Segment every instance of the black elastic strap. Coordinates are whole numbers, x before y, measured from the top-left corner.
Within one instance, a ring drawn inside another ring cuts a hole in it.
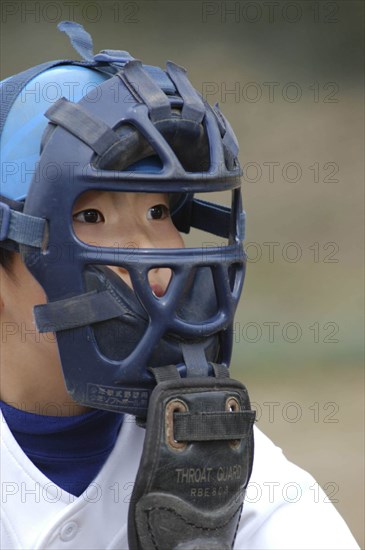
[[[85,143],[94,150],[97,154],[101,156],[114,145],[120,141],[118,135],[103,121],[90,114],[79,105],[71,102],[64,98],[60,98],[57,102],[48,109],[45,114],[50,121],[62,127]]]
[[[174,84],[164,70],[159,67],[148,65],[143,64],[143,68],[147,73],[161,88],[165,93],[171,95],[176,94],[176,88]]]
[[[163,382],[167,380],[178,380],[180,379],[180,375],[175,365],[169,365],[161,367],[156,367],[149,369],[153,374],[155,378],[157,383],[159,383]]]
[[[118,317],[126,312],[125,308],[115,300],[108,291],[96,292],[98,291],[93,291],[70,298],[46,304],[38,305],[34,307],[34,312],[37,328],[39,332],[54,332],[76,328],[99,322]]]
[[[183,413],[178,412],[174,413],[174,439],[177,441],[206,441],[233,440],[247,438],[247,423],[252,423],[255,415],[254,411],[246,410],[248,411],[228,412],[221,412]]]
[[[221,134],[223,137],[222,141],[226,148],[229,150],[235,160],[237,158],[239,151],[239,147],[237,139],[230,124],[221,111],[219,107],[218,103],[216,103],[213,110],[217,118],[218,124],[220,128]]]
[[[143,67],[141,62],[137,60],[133,60],[126,64],[124,68],[119,74],[126,79],[128,83],[142,100],[148,108],[150,117],[153,123],[154,122],[171,117],[171,109],[169,100],[165,94]]]
[[[230,377],[228,368],[225,366],[220,364],[214,363],[210,362],[212,363],[210,363],[212,367],[216,378],[228,378]]]
[[[205,113],[205,107],[203,101],[187,78],[185,69],[171,62],[167,62],[166,66],[167,68],[167,72],[171,79],[174,83],[179,93],[183,100],[182,116],[184,119],[191,120],[199,124],[203,120]]]
[[[205,350],[205,346],[203,342],[197,343],[181,343],[180,346],[183,354],[184,360],[186,367],[187,377],[204,377],[209,375],[210,368],[206,358]]]

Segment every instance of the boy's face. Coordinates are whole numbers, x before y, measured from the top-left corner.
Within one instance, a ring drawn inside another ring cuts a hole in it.
[[[34,411],[35,403],[63,403],[62,414],[69,414],[70,400],[65,388],[54,334],[39,334],[35,329],[33,315],[33,305],[47,303],[44,291],[28,271],[17,254],[13,266],[14,273],[8,274],[3,269],[1,276],[1,294],[2,360],[2,376],[1,397],[6,401]],[[132,249],[141,248],[179,248],[184,246],[182,238],[172,222],[169,211],[168,194],[151,194],[99,192],[91,191],[81,196],[74,205],[73,216],[73,224],[75,233],[80,240],[92,245]],[[171,271],[167,267],[151,270],[149,277],[149,283],[156,296],[163,296],[171,277]],[[110,267],[131,287],[129,273],[121,267]],[[82,412],[83,408],[74,407],[73,412]]]
[[[75,203],[73,213],[73,222],[75,234],[83,242],[97,246],[125,248],[132,253],[134,249],[145,248],[180,248],[184,246],[182,238],[173,224],[170,216],[168,195],[164,194],[101,192],[90,191],[82,195]],[[168,285],[171,275],[170,269],[160,268],[149,272],[149,281],[152,289],[157,296],[162,296]],[[128,272],[123,267],[111,267],[130,287],[131,283]]]

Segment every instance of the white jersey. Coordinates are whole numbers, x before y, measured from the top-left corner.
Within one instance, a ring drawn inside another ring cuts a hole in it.
[[[128,550],[127,527],[128,507],[141,455],[144,437],[144,430],[136,426],[133,417],[126,417],[114,448],[98,475],[81,496],[76,497],[59,488],[37,469],[17,444],[5,421],[1,415],[1,550],[15,549],[112,550]],[[348,550],[359,548],[344,521],[311,476],[287,460],[279,449],[255,427],[255,456],[254,465],[235,545],[235,550],[254,549],[306,549],[344,549]]]

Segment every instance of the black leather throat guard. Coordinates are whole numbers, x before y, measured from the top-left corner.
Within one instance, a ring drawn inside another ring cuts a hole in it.
[[[158,383],[152,394],[148,411],[145,442],[129,510],[129,523],[128,527],[129,547],[134,550],[227,550],[233,547],[244,500],[245,492],[251,473],[253,462],[253,425],[256,413],[251,408],[246,388],[239,382],[229,378],[226,368],[215,366],[216,378],[180,378],[175,367],[161,367],[154,370]]]

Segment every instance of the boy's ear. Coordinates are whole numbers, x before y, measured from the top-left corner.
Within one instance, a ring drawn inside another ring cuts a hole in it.
[[[2,281],[3,273],[3,269],[0,265],[0,311],[2,311],[4,307],[4,302],[2,296]]]

